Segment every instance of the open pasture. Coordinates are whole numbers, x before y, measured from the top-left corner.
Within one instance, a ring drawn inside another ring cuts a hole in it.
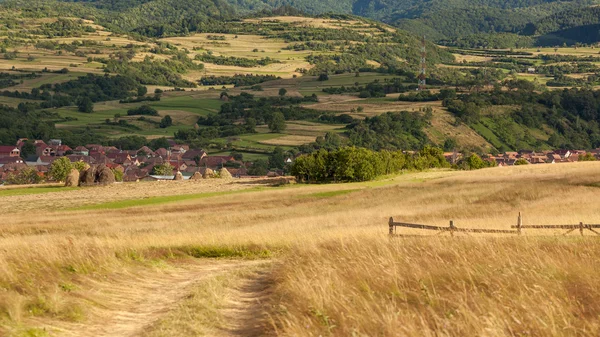
[[[0,304],[3,331],[14,333],[28,329],[45,329],[56,335],[73,335],[99,324],[112,307],[119,292],[108,292],[112,282],[127,282],[141,294],[147,291],[141,279],[168,280],[171,272],[187,270],[190,277],[209,256],[259,258],[274,258],[282,262],[261,270],[271,281],[246,280],[269,289],[259,306],[241,312],[256,317],[267,311],[273,322],[260,326],[264,334],[291,335],[305,334],[345,336],[356,330],[365,335],[405,333],[486,335],[499,336],[521,331],[547,336],[595,336],[599,332],[600,294],[595,286],[600,267],[594,257],[600,248],[597,237],[561,237],[562,231],[535,232],[526,230],[523,236],[474,235],[451,238],[415,230],[401,230],[408,238],[387,239],[387,220],[391,215],[398,221],[446,226],[450,220],[463,227],[506,229],[515,224],[518,212],[523,212],[525,224],[600,223],[600,215],[593,211],[598,203],[599,163],[579,163],[486,169],[478,171],[437,171],[405,174],[365,183],[254,188],[252,181],[236,181],[218,186],[225,193],[207,194],[215,188],[210,181],[123,184],[118,186],[39,194],[0,197],[0,208],[11,210],[12,215],[0,224],[0,283],[5,291]],[[222,300],[233,293],[218,293],[212,310],[203,314],[198,322],[226,317],[229,306]],[[173,280],[171,288],[189,292],[202,288],[202,282],[183,285]],[[192,303],[185,302],[177,309],[167,301],[161,312],[175,315]],[[118,200],[129,200],[124,208],[103,209],[104,205],[118,205]],[[107,326],[134,322],[106,319]],[[179,198],[181,194],[200,193],[197,197]],[[138,327],[137,333],[148,333],[150,328]],[[98,302],[107,305],[98,312]],[[231,280],[244,280],[240,275]]]

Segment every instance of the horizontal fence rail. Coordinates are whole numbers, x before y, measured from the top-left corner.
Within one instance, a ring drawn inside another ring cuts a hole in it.
[[[600,236],[600,232],[594,229],[600,229],[600,224],[585,224],[581,222],[575,225],[523,225],[523,218],[520,212],[516,224],[511,226],[512,229],[488,229],[466,228],[459,228],[454,225],[454,221],[450,220],[448,227],[398,222],[396,222],[391,216],[388,223],[389,229],[389,235],[396,235],[396,227],[436,231],[440,234],[448,232],[452,236],[456,233],[475,233],[498,234],[512,234],[521,235],[523,229],[564,229],[568,230],[562,235],[566,235],[578,229],[579,229],[581,235],[584,235],[584,230],[588,230]]]

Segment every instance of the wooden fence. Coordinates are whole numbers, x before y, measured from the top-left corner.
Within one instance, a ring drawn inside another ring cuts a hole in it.
[[[468,233],[505,234],[521,235],[524,229],[532,229],[536,230],[543,229],[564,229],[568,230],[562,235],[566,235],[578,229],[583,237],[585,230],[588,230],[600,236],[600,232],[594,229],[600,229],[600,224],[584,224],[583,222],[573,225],[523,225],[523,218],[520,212],[516,224],[511,226],[512,229],[486,229],[464,228],[456,227],[453,220],[450,220],[448,227],[426,225],[409,223],[396,222],[391,216],[389,220],[389,235],[396,235],[396,228],[399,227],[417,229],[437,231],[439,235],[448,232],[452,237],[456,233]]]

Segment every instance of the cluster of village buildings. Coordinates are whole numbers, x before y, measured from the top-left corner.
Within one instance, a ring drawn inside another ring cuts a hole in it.
[[[112,169],[123,171],[123,181],[154,180],[160,179],[160,176],[153,175],[154,167],[158,165],[170,164],[175,172],[179,171],[185,176],[190,176],[197,172],[203,174],[206,169],[216,170],[225,167],[235,177],[246,177],[251,163],[236,160],[233,156],[211,156],[202,150],[190,149],[188,145],[183,145],[170,141],[169,148],[161,148],[154,151],[146,146],[136,150],[121,150],[113,146],[104,146],[97,144],[90,144],[73,148],[63,144],[60,140],[51,140],[47,143],[40,140],[33,141],[36,151],[34,155],[23,158],[21,150],[25,140],[19,140],[15,146],[0,146],[0,183],[6,179],[9,174],[17,173],[26,168],[35,168],[40,176],[46,176],[53,161],[61,157],[67,157],[72,162],[82,161],[91,165],[103,164]],[[269,172],[269,176],[281,176],[284,172]]]
[[[482,159],[489,161],[495,161],[498,167],[513,166],[520,160],[525,160],[529,164],[546,164],[567,163],[576,162],[582,160],[584,156],[590,155],[597,160],[600,160],[600,148],[591,151],[562,149],[558,150],[549,150],[541,151],[523,150],[516,152],[507,152],[496,155],[497,156],[491,155]],[[444,155],[449,162],[454,163],[461,159],[461,154],[449,152],[444,154]]]
[[[185,176],[190,176],[197,172],[203,174],[206,169],[217,170],[224,167],[235,177],[243,177],[248,176],[248,169],[252,163],[236,160],[233,156],[210,156],[204,150],[190,149],[188,145],[177,144],[173,141],[169,141],[170,148],[161,148],[154,151],[145,145],[137,150],[121,150],[113,146],[104,146],[97,144],[90,144],[73,148],[63,144],[60,140],[51,140],[47,143],[40,140],[33,141],[35,148],[35,154],[30,154],[27,158],[23,158],[21,150],[26,140],[22,139],[14,146],[0,146],[0,183],[6,179],[9,174],[15,174],[26,168],[35,168],[40,176],[46,175],[53,161],[61,157],[67,157],[72,162],[82,161],[91,165],[104,164],[110,168],[123,172],[123,181],[156,180],[161,178],[153,174],[154,167],[158,165],[170,164],[174,172],[179,171]],[[575,162],[579,161],[581,157],[591,155],[600,161],[600,149],[589,151],[577,150],[531,151],[507,152],[495,156],[491,155],[483,160],[495,161],[499,167],[515,165],[521,158],[532,164],[549,164]],[[447,160],[452,163],[460,160],[461,153],[445,153]],[[283,175],[283,171],[272,171],[267,175],[272,176]]]

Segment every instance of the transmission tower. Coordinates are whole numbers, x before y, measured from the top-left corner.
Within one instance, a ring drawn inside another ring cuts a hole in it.
[[[427,54],[426,49],[426,45],[425,36],[423,36],[422,41],[421,51],[420,72],[418,78],[418,86],[419,90],[424,90],[426,87],[426,56]]]

